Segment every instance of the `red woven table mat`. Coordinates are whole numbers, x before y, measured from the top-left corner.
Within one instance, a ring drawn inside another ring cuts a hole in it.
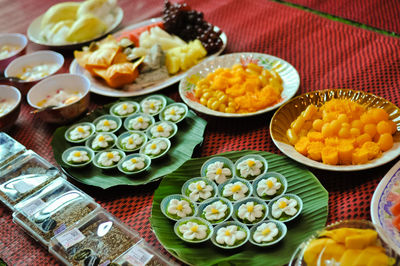
[[[382,96],[399,106],[400,100],[400,59],[398,55],[399,39],[385,36],[325,19],[319,16],[278,3],[269,1],[233,0],[216,1],[205,0],[201,1],[187,1],[193,8],[203,11],[207,19],[225,31],[228,37],[227,53],[238,52],[256,52],[267,53],[284,59],[293,65],[299,72],[301,79],[301,85],[298,94],[309,91],[331,88],[347,88],[364,90]],[[369,211],[370,201],[375,188],[380,180],[395,162],[368,171],[346,174],[310,169],[330,193],[328,223],[342,219],[370,219]],[[270,138],[268,128],[272,113],[245,119],[226,119],[203,116],[208,122],[202,146],[196,149],[194,157],[207,156],[222,152],[247,149],[261,150],[281,154]],[[150,243],[157,249],[162,249],[151,230],[148,219],[151,212],[152,195],[159,183],[138,187],[113,188],[105,192],[95,188],[73,182],[93,197],[105,208],[141,234]],[[18,230],[11,220],[11,213],[0,205],[0,257],[12,265],[52,265],[57,263],[47,252],[26,235]],[[15,126],[10,130],[10,135],[54,164],[50,141],[56,126],[45,124],[29,113],[30,109],[24,102],[20,117]],[[177,91],[177,84],[160,92],[176,100],[180,100]],[[146,3],[144,9],[154,7],[153,11],[146,13],[149,17],[159,15],[161,3]],[[133,4],[126,1],[119,1],[127,16],[134,17]],[[93,96],[91,108],[112,101],[101,96]],[[0,29],[5,29],[2,23],[10,23],[0,16]],[[67,58],[71,59],[71,53],[64,53]]]
[[[329,1],[313,0],[281,0],[283,1],[299,5],[325,13],[351,20],[363,24],[395,33],[400,34],[400,22],[399,18],[400,8],[400,2],[396,0],[355,0],[351,1],[343,0],[333,0]]]

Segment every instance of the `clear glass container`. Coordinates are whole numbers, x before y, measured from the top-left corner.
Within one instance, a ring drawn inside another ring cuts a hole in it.
[[[63,232],[93,212],[100,207],[93,199],[64,179],[58,178],[29,197],[14,206],[16,210],[13,214],[13,219],[15,223],[19,225],[35,239],[41,242],[44,246],[48,246],[51,238]]]
[[[58,169],[30,149],[9,163],[0,170],[0,200],[6,204],[13,211],[16,204],[37,191],[62,175]]]
[[[24,146],[15,140],[5,133],[4,132],[0,132],[0,169],[8,163],[17,157],[21,154],[26,150],[25,146]]]
[[[62,262],[67,265],[107,265],[119,257],[135,244],[141,240],[139,234],[122,223],[115,217],[101,208],[91,215],[85,218],[72,228],[52,238],[50,242],[49,251],[51,253]]]

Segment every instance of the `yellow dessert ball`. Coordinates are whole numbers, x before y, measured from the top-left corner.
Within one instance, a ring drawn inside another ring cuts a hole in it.
[[[388,133],[385,133],[380,136],[378,143],[382,151],[386,151],[392,148],[393,144],[393,139],[392,135]]]

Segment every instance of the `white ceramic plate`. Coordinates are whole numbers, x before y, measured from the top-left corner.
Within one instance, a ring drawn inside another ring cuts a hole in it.
[[[400,161],[395,164],[383,178],[378,185],[373,195],[371,202],[371,218],[374,225],[380,237],[400,255],[400,231],[393,226],[392,223],[393,216],[389,208],[394,205],[396,201],[400,200]]]
[[[89,72],[81,67],[74,58],[70,66],[70,73],[76,74],[80,74],[84,75],[89,78],[92,84],[91,92],[105,96],[114,97],[125,97],[142,95],[151,93],[160,90],[173,84],[177,82],[182,79],[187,72],[181,72],[165,80],[146,87],[142,89],[138,89],[126,91],[110,88],[106,83],[99,79],[92,77]],[[158,22],[162,21],[162,18],[154,18],[135,24],[131,25],[117,32],[114,36],[119,36],[124,32],[136,29],[142,27],[154,24]],[[223,31],[220,36],[223,43],[221,49],[217,52],[205,58],[203,61],[211,59],[217,57],[225,48],[227,44],[227,36]],[[220,29],[218,27],[214,26],[215,31]]]
[[[42,38],[41,33],[41,22],[43,15],[40,16],[33,20],[28,28],[27,33],[29,40],[37,44],[55,48],[64,49],[75,49],[87,43],[105,36],[117,28],[120,24],[123,18],[123,10],[119,7],[117,7],[114,12],[114,16],[115,18],[114,22],[108,29],[105,33],[93,39],[82,42],[71,43],[63,44],[54,44],[47,41]]]
[[[275,109],[285,103],[296,94],[300,84],[300,78],[298,73],[294,67],[287,62],[279,58],[267,54],[255,53],[234,53],[218,57],[214,59],[205,61],[189,70],[185,78],[181,80],[179,87],[180,96],[187,105],[195,110],[209,115],[221,117],[244,117],[258,115]],[[195,84],[190,81],[192,77],[196,77],[196,79],[205,77],[208,73],[212,72],[218,68],[226,68],[238,63],[244,63],[255,62],[259,65],[267,69],[273,69],[279,73],[283,81],[282,100],[276,104],[253,113],[242,113],[238,114],[232,113],[226,113],[212,110],[203,105],[195,98],[194,94]]]
[[[390,150],[383,152],[381,157],[372,160],[365,164],[355,165],[330,165],[315,161],[307,157],[296,151],[294,147],[289,142],[286,136],[286,132],[290,125],[297,117],[308,105],[313,104],[320,106],[324,103],[334,98],[345,99],[350,99],[363,105],[368,108],[377,107],[385,109],[388,114],[390,119],[396,123],[398,128],[400,128],[400,109],[392,103],[381,97],[362,91],[343,89],[333,89],[329,90],[323,90],[308,92],[294,98],[277,110],[271,120],[269,129],[271,137],[275,145],[286,155],[292,159],[302,164],[318,169],[334,171],[356,171],[374,168],[387,163],[399,156],[400,152],[400,141],[399,143],[400,134],[399,129],[394,136],[394,145]]]

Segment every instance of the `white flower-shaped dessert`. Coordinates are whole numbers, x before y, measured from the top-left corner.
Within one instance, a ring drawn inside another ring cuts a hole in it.
[[[269,177],[268,179],[263,179],[258,182],[257,189],[257,193],[259,196],[263,196],[267,195],[270,196],[275,195],[277,191],[281,188],[282,184],[279,182],[277,178],[273,177]]]
[[[245,220],[245,219],[250,222],[252,222],[259,218],[261,218],[264,214],[263,206],[260,204],[256,204],[252,200],[241,205],[240,206],[238,210],[238,217],[243,220]]]
[[[124,148],[129,150],[134,149],[141,145],[143,142],[143,138],[139,134],[135,134],[135,133],[128,136],[126,137],[121,140],[121,143]]]
[[[205,182],[203,181],[192,182],[188,187],[189,191],[190,191],[189,198],[194,201],[198,201],[200,199],[207,199],[211,197],[212,195],[213,187]]]
[[[195,222],[190,222],[190,221],[186,223],[178,226],[179,232],[181,232],[183,234],[183,238],[190,240],[197,239],[201,240],[207,237],[207,226],[205,225],[199,224]]]
[[[169,214],[176,215],[181,218],[183,218],[191,214],[192,214],[193,211],[189,203],[185,200],[172,199],[169,203],[167,209],[167,211]]]
[[[117,128],[117,122],[113,120],[107,119],[101,119],[96,125],[96,129],[97,131],[101,131],[106,132],[111,131]]]
[[[246,238],[246,233],[238,228],[239,227],[235,225],[231,225],[229,226],[220,228],[217,232],[216,240],[218,244],[232,246],[234,245],[236,241],[239,241]]]
[[[98,159],[98,163],[101,165],[105,166],[109,166],[113,165],[117,163],[121,160],[121,156],[119,152],[115,151],[112,151],[108,152],[102,152],[99,157]]]
[[[226,211],[228,210],[228,206],[224,203],[218,200],[209,205],[204,208],[205,218],[210,221],[216,221],[221,219],[225,217],[226,215]]]
[[[145,159],[141,157],[135,157],[133,158],[132,158],[123,162],[122,165],[123,168],[129,171],[140,170],[144,168],[145,166]]]
[[[129,121],[129,127],[132,129],[139,130],[143,130],[148,128],[151,122],[151,119],[145,116],[139,116],[134,118],[130,120]]]
[[[83,139],[87,137],[91,134],[91,130],[90,126],[86,125],[81,125],[83,126],[78,126],[73,129],[70,133],[69,136],[71,140],[78,140]]]
[[[185,113],[185,109],[182,107],[175,105],[168,108],[164,111],[164,119],[170,121],[174,122],[179,120],[184,114]]]
[[[156,139],[147,145],[146,146],[144,152],[146,155],[150,155],[154,156],[159,154],[163,152],[168,146],[166,142],[165,141],[161,139],[161,140]]]
[[[231,197],[232,195],[233,200],[237,201],[246,197],[246,193],[247,193],[249,189],[245,183],[239,181],[238,182],[232,183],[230,183],[224,186],[223,193],[222,193],[224,197]]]
[[[270,242],[271,241],[278,235],[279,231],[275,223],[270,222],[268,223],[263,223],[257,227],[256,231],[254,232],[253,237],[254,241],[258,243],[266,242]]]
[[[285,197],[283,197],[279,199],[272,205],[272,210],[271,212],[273,217],[276,218],[280,218],[283,213],[290,216],[294,216],[297,212],[296,206],[298,205],[297,201],[294,199],[288,199]]]
[[[219,161],[215,161],[217,162],[212,163],[209,165],[207,167],[206,177],[211,180],[216,180],[214,181],[218,184],[220,184],[226,181],[232,174],[230,169],[226,167],[224,167],[224,163]]]
[[[173,130],[172,126],[167,123],[160,123],[160,124],[153,126],[150,130],[151,135],[156,138],[159,137],[169,137],[171,134]]]
[[[142,107],[143,112],[151,115],[156,113],[159,112],[162,107],[163,103],[161,100],[155,99],[148,99],[144,101],[143,101],[141,105]]]
[[[121,116],[124,116],[130,114],[134,112],[134,105],[130,103],[122,103],[118,105],[117,105],[114,110],[115,113]]]
[[[253,176],[257,176],[261,174],[261,170],[263,166],[263,163],[259,160],[253,158],[249,158],[249,159],[244,160],[237,165],[238,169],[240,172],[241,177],[248,178],[246,177]]]
[[[79,150],[70,152],[67,158],[68,163],[69,162],[78,163],[86,162],[90,159],[87,152]]]
[[[97,136],[96,136],[92,142],[92,145],[91,145],[93,149],[103,148],[107,148],[109,146],[109,142],[112,142],[113,140],[113,138],[109,135],[101,134]]]

